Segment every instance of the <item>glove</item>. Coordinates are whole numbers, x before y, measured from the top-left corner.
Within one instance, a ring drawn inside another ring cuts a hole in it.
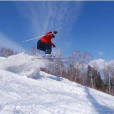
[[[53,31],[53,34],[57,34],[58,32],[57,31]]]
[[[57,47],[54,45],[53,43],[53,47]]]
[[[52,34],[52,38],[55,38],[55,36],[56,35]]]

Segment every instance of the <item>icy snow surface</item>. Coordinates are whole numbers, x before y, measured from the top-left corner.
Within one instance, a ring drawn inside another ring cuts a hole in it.
[[[22,53],[6,58],[0,57],[0,114],[114,114],[114,97],[112,96],[98,91],[78,84],[73,82],[71,82],[66,79],[59,77],[53,76],[49,74],[40,71],[40,67],[46,67],[46,65],[45,61],[36,59],[32,59],[35,58],[24,53]]]

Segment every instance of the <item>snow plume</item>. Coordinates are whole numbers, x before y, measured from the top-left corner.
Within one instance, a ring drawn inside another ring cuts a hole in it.
[[[15,42],[13,41],[8,37],[2,33],[0,33],[0,47],[4,47],[9,48],[17,52],[19,52],[24,51],[23,47],[22,47]]]
[[[77,20],[80,12],[81,12],[82,6],[82,2],[63,2],[55,1],[57,2],[51,1],[44,2],[44,1],[42,2],[26,2],[24,5],[23,3],[17,4],[19,12],[27,19],[29,19],[30,24],[31,22],[32,27],[31,29],[36,32],[35,33],[36,35],[43,34],[47,31],[52,30],[56,30],[61,31],[60,34],[61,36],[62,34],[62,32],[69,33],[72,28],[74,24]],[[71,3],[70,5],[68,4]],[[26,5],[26,9],[25,7]]]

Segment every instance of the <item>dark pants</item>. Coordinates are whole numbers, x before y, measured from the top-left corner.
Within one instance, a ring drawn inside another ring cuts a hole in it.
[[[51,54],[52,48],[52,46],[50,44],[46,43],[44,43],[39,40],[37,43],[37,49],[44,51],[45,51],[45,54]]]

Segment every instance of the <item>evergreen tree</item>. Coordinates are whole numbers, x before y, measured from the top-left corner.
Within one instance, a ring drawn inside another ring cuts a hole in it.
[[[103,90],[103,84],[104,86],[103,81],[101,78],[101,77],[100,73],[89,65],[88,67],[87,78],[87,83],[90,84],[91,84],[91,86],[101,90]]]

